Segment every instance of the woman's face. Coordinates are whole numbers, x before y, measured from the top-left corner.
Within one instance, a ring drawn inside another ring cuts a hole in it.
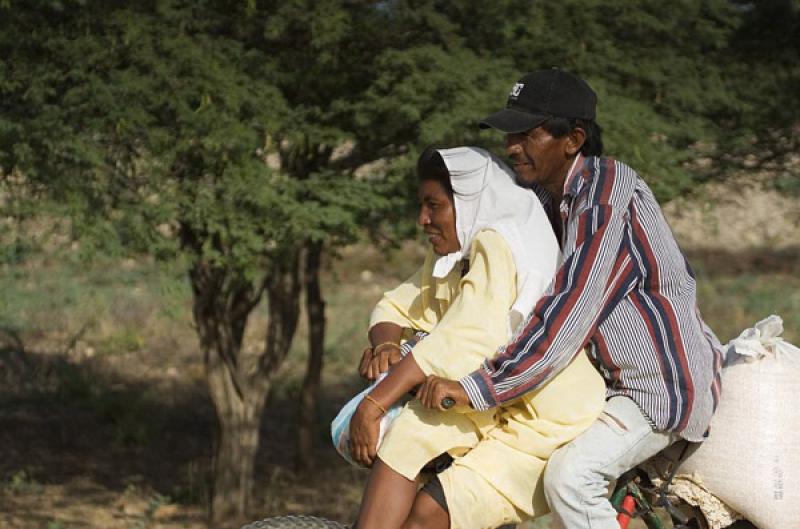
[[[438,255],[445,255],[458,251],[461,246],[456,233],[456,219],[454,203],[441,183],[435,180],[425,179],[420,182],[418,192],[420,207],[418,218],[418,222],[428,237],[429,241],[433,247],[433,251]]]

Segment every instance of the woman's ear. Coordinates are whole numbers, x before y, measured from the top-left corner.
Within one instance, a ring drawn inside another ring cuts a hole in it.
[[[566,152],[569,157],[573,157],[579,152],[585,141],[586,137],[586,133],[584,129],[580,127],[577,127],[572,129],[568,135],[568,140],[566,144]]]

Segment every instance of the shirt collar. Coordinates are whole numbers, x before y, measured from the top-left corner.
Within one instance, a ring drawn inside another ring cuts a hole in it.
[[[568,173],[564,183],[563,194],[564,197],[568,196],[574,196],[578,191],[582,179],[579,176],[583,168],[585,157],[580,153],[578,153]]]

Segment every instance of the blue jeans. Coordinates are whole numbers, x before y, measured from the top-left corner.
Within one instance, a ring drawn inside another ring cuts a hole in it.
[[[656,454],[678,439],[673,433],[655,431],[640,409],[630,398],[618,396],[608,400],[602,413],[589,429],[568,444],[553,453],[548,462],[544,477],[544,487],[546,498],[557,521],[566,529],[620,529],[616,519],[617,513],[609,501],[609,484],[623,473]]]

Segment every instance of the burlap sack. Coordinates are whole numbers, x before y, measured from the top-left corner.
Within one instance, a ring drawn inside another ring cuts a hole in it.
[[[722,398],[713,420],[710,436],[693,455],[682,464],[680,474],[698,474],[705,487],[761,529],[777,529],[800,528],[800,350],[780,339],[782,321],[776,316],[771,316],[744,332],[738,339],[731,342],[723,373]]]

